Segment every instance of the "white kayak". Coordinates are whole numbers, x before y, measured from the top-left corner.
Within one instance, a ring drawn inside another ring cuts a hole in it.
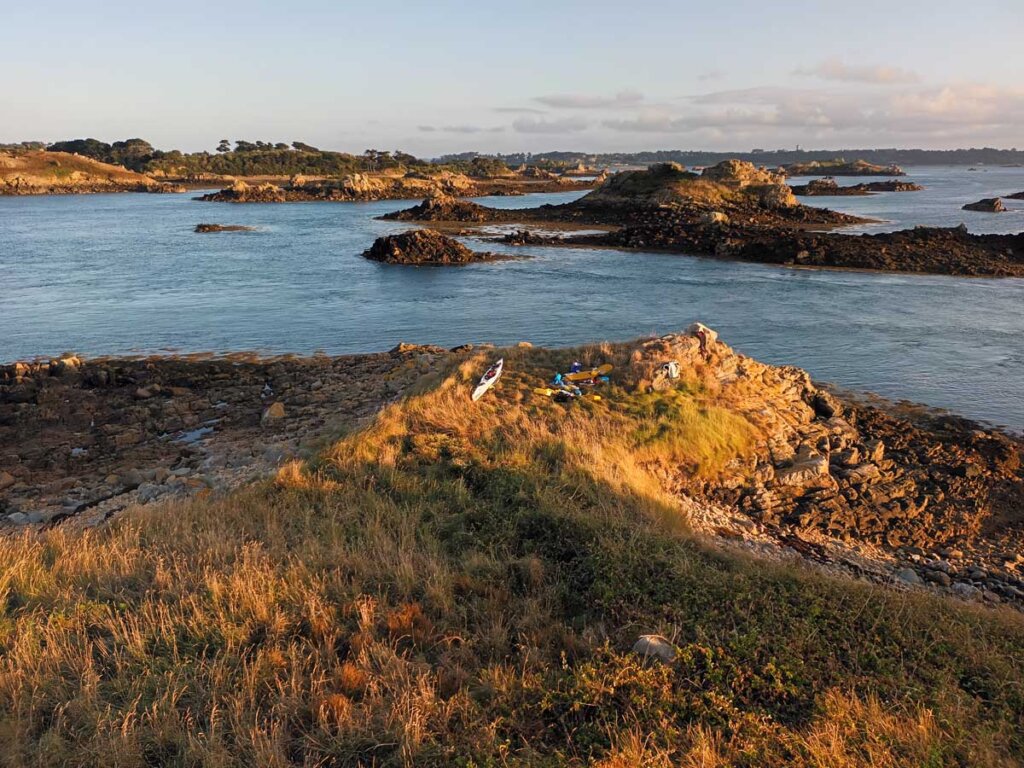
[[[481,378],[478,385],[473,391],[471,396],[473,401],[479,400],[493,385],[500,377],[503,369],[503,359],[500,359],[487,370]]]

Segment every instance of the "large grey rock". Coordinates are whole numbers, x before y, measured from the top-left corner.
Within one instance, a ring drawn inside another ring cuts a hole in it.
[[[698,330],[703,329],[706,335],[707,341],[709,345],[717,341],[718,337],[718,333],[700,322],[695,322],[686,328],[686,334],[693,336],[696,336]]]
[[[143,503],[147,503],[154,500],[160,496],[162,492],[161,487],[153,483],[146,482],[138,487],[139,500]]]
[[[951,587],[952,591],[957,595],[965,599],[973,599],[979,596],[981,590],[971,584],[964,582],[956,582]]]
[[[140,470],[132,468],[120,474],[119,477],[120,482],[126,489],[134,489],[141,485],[144,481],[143,473]]]
[[[1004,212],[1007,210],[999,198],[991,198],[983,199],[976,202],[967,204],[961,207],[963,210],[983,212]]]
[[[776,485],[802,487],[818,483],[829,474],[829,462],[827,458],[804,447],[797,453],[791,466],[777,469],[775,479]]]
[[[922,584],[922,580],[914,569],[910,568],[903,568],[895,572],[894,576],[897,581],[907,585],[914,586]]]
[[[274,402],[265,409],[261,417],[261,424],[265,426],[276,423],[285,417],[285,408],[282,402]]]
[[[636,642],[632,649],[634,653],[637,653],[649,659],[654,659],[666,663],[672,663],[676,657],[676,649],[667,639],[659,635],[642,635]]]
[[[724,225],[729,223],[729,218],[725,213],[718,211],[712,211],[706,213],[701,216],[701,222],[710,225]]]
[[[865,483],[877,479],[881,474],[879,469],[875,464],[867,463],[844,471],[840,474],[852,484],[856,485]]]
[[[927,570],[925,574],[926,579],[941,586],[950,586],[952,580],[948,573],[940,570]]]

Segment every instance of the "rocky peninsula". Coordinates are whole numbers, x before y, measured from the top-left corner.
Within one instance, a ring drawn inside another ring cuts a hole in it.
[[[1012,765],[1020,755],[1023,613],[1021,443],[1007,435],[946,415],[830,392],[797,368],[769,366],[739,354],[706,330],[707,350],[690,330],[657,338],[565,349],[398,346],[389,353],[343,357],[82,359],[70,357],[6,366],[0,375],[0,551],[5,567],[3,712],[7,738],[27,764],[77,764],[114,753],[118,764],[453,765],[469,754],[478,765],[589,764],[607,766],[730,765],[834,765],[975,764]],[[535,389],[574,363],[614,365],[599,397],[556,401]],[[505,361],[503,376],[478,403],[469,399],[479,377],[499,356]]]
[[[646,170],[618,173],[579,200],[562,206],[546,205],[531,209],[499,210],[449,198],[431,200],[383,218],[408,221],[429,221],[434,227],[478,227],[497,223],[568,229],[581,226],[609,230],[605,233],[531,237],[531,244],[542,244],[656,250],[780,265],[980,276],[1024,276],[1024,233],[1012,235],[974,235],[963,227],[945,228],[922,227],[878,235],[857,235],[825,230],[866,221],[858,217],[800,204],[781,175],[738,161],[726,161],[696,174],[676,164],[659,164]],[[509,242],[527,243],[522,235]]]
[[[702,532],[725,542],[741,542],[773,558],[792,552],[844,575],[941,590],[963,598],[1024,605],[1023,444],[1008,435],[959,418],[836,394],[816,384],[799,368],[768,366],[736,353],[712,334],[709,354],[704,356],[690,333],[582,350],[504,350],[510,379],[502,396],[520,400],[562,364],[577,358],[611,362],[617,367],[597,418],[615,435],[623,417],[667,429],[686,429],[670,420],[682,405],[675,381],[665,377],[661,364],[669,359],[679,362],[687,380],[701,381],[703,407],[737,431],[736,457],[652,459],[645,469]],[[70,357],[0,367],[0,442],[8,448],[0,456],[0,527],[94,525],[137,504],[222,492],[270,472],[328,436],[369,419],[388,402],[481,358],[478,350],[401,345],[388,353],[337,357],[80,358]],[[544,410],[535,417],[543,421],[557,414]]]

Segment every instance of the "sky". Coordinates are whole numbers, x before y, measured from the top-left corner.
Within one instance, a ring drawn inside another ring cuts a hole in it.
[[[649,149],[747,150],[755,148],[1024,147],[1024,1],[866,0],[670,2],[666,0],[562,1],[421,0],[249,2],[39,0],[32,3],[5,3],[0,13],[4,43],[0,48],[0,142],[93,137],[108,141],[140,136],[162,149],[212,150],[220,138],[308,143],[337,150],[399,149],[425,157],[459,151],[635,151]]]

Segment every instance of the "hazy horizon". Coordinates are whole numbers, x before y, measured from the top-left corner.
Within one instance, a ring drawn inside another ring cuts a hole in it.
[[[731,4],[728,12],[654,0],[635,0],[627,10],[608,2],[433,4],[396,3],[386,15],[368,7],[339,8],[321,0],[284,13],[277,4],[228,2],[212,12],[194,0],[144,12],[120,0],[86,8],[63,0],[5,10],[7,28],[37,31],[9,37],[0,53],[0,64],[12,74],[0,119],[0,142],[94,137],[106,141],[140,136],[162,149],[212,150],[220,138],[308,143],[355,153],[372,146],[434,156],[450,152],[707,150],[884,148],[1018,147],[1024,122],[1024,90],[1017,80],[1023,64],[1024,10],[984,0],[966,18],[963,4],[910,1],[897,6],[875,0],[858,4],[796,2],[782,10],[746,0]]]

